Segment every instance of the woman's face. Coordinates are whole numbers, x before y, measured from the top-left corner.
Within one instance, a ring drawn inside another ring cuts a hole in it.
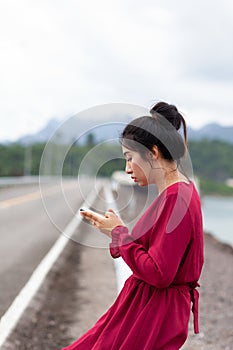
[[[122,150],[126,160],[126,166],[125,170],[127,174],[130,174],[132,179],[136,182],[137,182],[139,186],[147,186],[150,182],[151,165],[150,164],[147,159],[143,159],[140,153],[131,150],[123,146],[122,145]]]

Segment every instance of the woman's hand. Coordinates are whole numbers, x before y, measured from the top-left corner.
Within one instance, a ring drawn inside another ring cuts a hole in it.
[[[125,226],[125,225],[118,215],[111,209],[108,209],[108,210],[103,217],[102,215],[87,210],[81,211],[80,214],[87,220],[91,223],[103,233],[111,237],[111,232],[113,228],[119,225]]]

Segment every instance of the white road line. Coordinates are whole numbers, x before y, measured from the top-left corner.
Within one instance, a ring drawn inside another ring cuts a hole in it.
[[[63,234],[57,240],[53,246],[34,271],[30,278],[26,284],[22,289],[15,299],[11,305],[2,317],[0,321],[0,347],[2,346],[11,332],[14,328],[28,305],[44,281],[47,274],[65,247],[69,240],[69,239],[74,233],[80,223],[82,219],[78,211],[63,232]],[[97,188],[89,194],[84,202],[80,207],[90,206],[93,204],[102,186],[103,185],[99,183]]]
[[[120,257],[121,258],[114,259],[114,263],[116,272],[116,276],[118,293],[120,292],[127,278],[131,275],[132,275],[132,272],[128,265],[124,262],[124,260]],[[106,201],[108,204],[108,208],[110,208],[114,210],[117,214],[119,214],[115,202],[110,186],[105,186],[104,189],[104,193]]]

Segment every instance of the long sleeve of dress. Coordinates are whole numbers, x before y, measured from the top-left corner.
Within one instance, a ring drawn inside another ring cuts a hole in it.
[[[171,284],[174,279],[191,238],[192,228],[191,217],[188,208],[183,198],[177,196],[177,194],[171,194],[165,198],[162,209],[155,222],[151,227],[149,248],[147,249],[141,244],[134,240],[133,236],[128,233],[128,229],[123,226],[118,226],[112,230],[112,242],[110,248],[111,255],[115,258],[121,256],[138,278],[158,288],[165,288]]]

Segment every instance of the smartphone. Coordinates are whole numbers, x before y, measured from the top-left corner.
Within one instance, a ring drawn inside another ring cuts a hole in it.
[[[95,217],[103,218],[104,216],[89,209],[84,208],[80,208],[80,211],[86,211],[92,213],[93,213],[93,215],[97,216]]]

